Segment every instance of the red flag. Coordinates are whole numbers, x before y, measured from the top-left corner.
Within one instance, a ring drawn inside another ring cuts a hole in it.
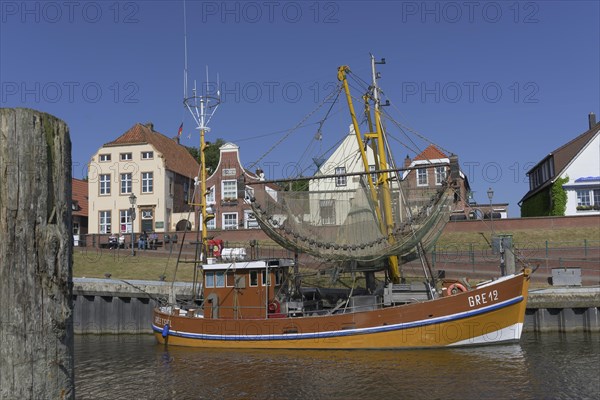
[[[180,137],[182,133],[183,125],[183,123],[181,123],[180,127],[179,127],[177,136]]]

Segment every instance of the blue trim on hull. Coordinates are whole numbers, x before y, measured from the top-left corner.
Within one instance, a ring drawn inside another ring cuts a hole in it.
[[[512,299],[476,310],[463,312],[447,316],[406,323],[396,324],[365,328],[351,329],[340,331],[334,331],[303,333],[297,333],[270,335],[217,335],[199,334],[177,331],[170,328],[169,335],[183,338],[205,340],[228,341],[256,341],[289,340],[317,339],[350,336],[386,332],[407,329],[455,321],[483,314],[510,306],[518,303],[524,300],[523,296],[519,296]],[[152,325],[153,331],[162,333],[163,329],[153,324]]]

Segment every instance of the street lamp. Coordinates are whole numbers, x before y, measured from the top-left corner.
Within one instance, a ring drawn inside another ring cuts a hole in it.
[[[494,193],[494,192],[491,187],[490,187],[487,192],[490,204],[490,218],[492,234],[494,234],[493,223],[493,214],[492,201]]]
[[[135,241],[134,234],[134,221],[136,217],[135,212],[135,207],[137,198],[136,197],[133,192],[132,192],[130,196],[129,197],[129,201],[131,205],[130,211],[131,221],[131,248],[132,256],[135,256],[134,245],[134,239]]]

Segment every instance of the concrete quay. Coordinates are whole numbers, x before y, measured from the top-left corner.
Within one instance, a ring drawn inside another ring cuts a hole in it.
[[[131,280],[126,281],[122,280],[91,278],[73,278],[74,334],[151,334],[152,311],[157,303],[155,299],[168,297],[172,284],[176,296],[191,296],[194,289],[192,283]],[[528,296],[526,315],[523,330],[527,332],[600,332],[600,286],[592,287],[555,287],[540,289],[531,289]]]

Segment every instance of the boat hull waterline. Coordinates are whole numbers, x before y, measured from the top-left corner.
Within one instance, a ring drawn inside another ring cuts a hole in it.
[[[524,320],[529,280],[529,269],[520,274],[508,276],[459,294],[427,301],[360,312],[302,317],[254,319],[219,319],[174,315],[155,309],[152,326],[157,342],[170,345],[194,347],[275,349],[392,349],[479,345],[519,341]]]

